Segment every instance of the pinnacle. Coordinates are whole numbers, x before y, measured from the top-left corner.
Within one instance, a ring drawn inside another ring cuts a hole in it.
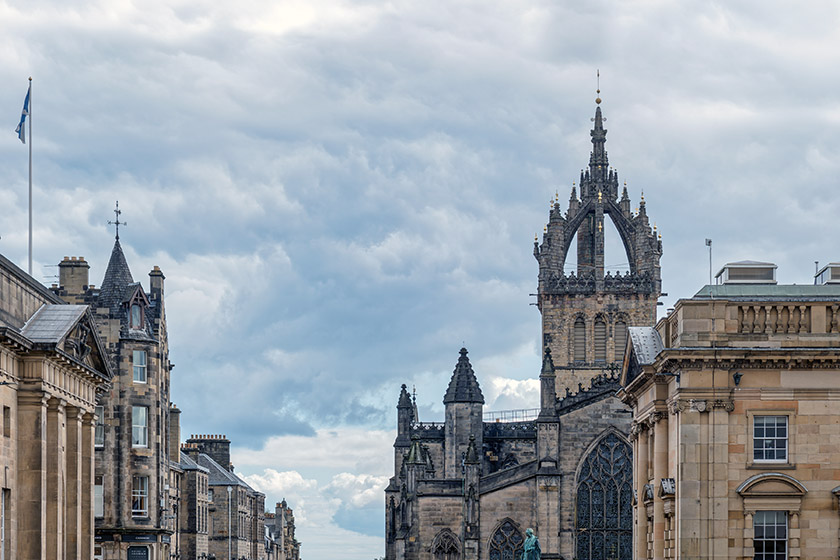
[[[484,398],[467,355],[467,348],[461,348],[459,358],[455,368],[446,393],[444,397],[444,403],[463,402],[484,403]]]

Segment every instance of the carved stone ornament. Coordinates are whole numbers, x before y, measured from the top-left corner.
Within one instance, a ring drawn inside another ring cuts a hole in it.
[[[706,412],[708,408],[708,403],[704,400],[692,400],[690,403],[692,409],[698,412]]]
[[[651,425],[655,424],[667,417],[667,413],[660,411],[653,411],[649,417],[649,421]]]
[[[670,410],[671,414],[678,414],[685,411],[688,407],[688,402],[681,400],[674,400],[670,405]]]
[[[712,408],[721,408],[728,412],[732,412],[734,409],[734,404],[731,400],[717,399],[712,404]]]

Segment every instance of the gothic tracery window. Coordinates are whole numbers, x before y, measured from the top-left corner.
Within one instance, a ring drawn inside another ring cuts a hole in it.
[[[489,560],[521,560],[523,550],[524,538],[519,530],[516,526],[510,519],[505,519],[493,534],[490,540],[489,547]]]
[[[630,446],[615,434],[611,433],[601,439],[593,450],[587,455],[582,464],[577,483],[576,518],[576,560],[632,560],[632,452]]]
[[[443,529],[434,539],[431,549],[434,560],[458,560],[460,557],[458,539],[451,530]]]

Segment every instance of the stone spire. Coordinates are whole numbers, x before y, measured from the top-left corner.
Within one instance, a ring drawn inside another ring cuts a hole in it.
[[[484,398],[468,358],[466,348],[461,348],[460,352],[460,356],[453,373],[451,380],[444,398],[444,404],[457,402],[476,403],[484,404]]]
[[[413,407],[411,398],[407,390],[407,386],[404,384],[402,384],[398,404],[398,408],[405,408],[412,409]]]
[[[586,190],[586,195],[583,191],[581,195],[590,198],[597,197],[598,190],[604,191],[603,185],[607,182],[607,174],[609,167],[608,155],[605,149],[606,135],[607,131],[603,126],[604,119],[599,105],[595,111],[594,126],[590,133],[593,147],[590,157],[589,169],[592,188]]]
[[[111,308],[115,310],[118,309],[124,298],[127,286],[134,283],[130,270],[122,250],[119,239],[116,239],[103,281],[100,288],[98,299],[98,306]]]

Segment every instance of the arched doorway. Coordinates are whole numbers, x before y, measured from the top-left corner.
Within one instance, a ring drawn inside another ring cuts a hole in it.
[[[599,440],[583,460],[577,479],[576,506],[576,560],[632,560],[632,451],[630,445],[614,432],[610,432]]]

